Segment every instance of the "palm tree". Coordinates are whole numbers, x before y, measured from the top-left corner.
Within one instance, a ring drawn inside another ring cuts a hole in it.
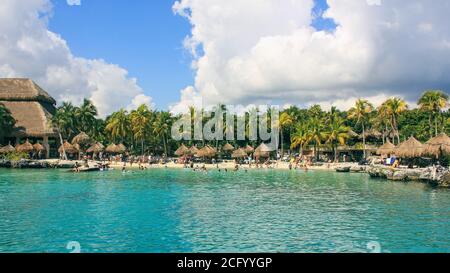
[[[350,109],[348,114],[348,118],[356,120],[357,124],[361,124],[362,126],[363,149],[364,159],[367,158],[366,153],[366,138],[365,134],[366,124],[368,123],[368,119],[369,115],[373,110],[373,106],[367,100],[363,99],[358,99],[356,102],[354,107]]]
[[[4,105],[0,103],[0,140],[1,142],[1,138],[8,134],[13,128],[16,122],[11,113]]]
[[[331,121],[328,125],[328,130],[326,133],[326,139],[328,144],[329,142],[332,146],[334,154],[334,161],[337,162],[338,156],[337,152],[338,144],[343,145],[345,145],[346,142],[349,137],[348,131],[349,133],[350,128],[345,126],[344,123],[343,119],[339,117],[336,117],[331,119]]]
[[[131,130],[130,118],[129,118],[127,110],[121,109],[119,111],[112,114],[107,120],[107,124],[105,129],[110,135],[114,143],[118,139],[120,139],[122,143],[123,142],[129,134]]]
[[[429,117],[430,137],[433,137],[433,118],[434,120],[434,132],[436,137],[438,134],[438,118],[442,116],[442,112],[448,105],[449,97],[445,92],[438,90],[429,90],[424,93],[419,100],[418,103],[419,106],[422,111],[429,113]]]
[[[387,110],[387,113],[390,118],[391,122],[392,129],[394,133],[397,138],[397,144],[401,143],[400,142],[400,137],[398,125],[398,117],[409,108],[406,102],[400,98],[395,97],[389,99],[384,103]]]
[[[387,127],[391,126],[391,122],[387,106],[384,102],[383,104],[378,107],[377,110],[377,114],[374,118],[372,123],[377,127],[383,132],[383,144],[385,144],[386,140],[389,136],[389,128]]]
[[[52,124],[56,129],[58,133],[60,140],[60,145],[63,146],[63,156],[67,161],[67,156],[64,147],[63,142],[64,144],[63,135],[67,139],[71,138],[75,133],[75,129],[76,119],[75,114],[76,108],[71,103],[65,102],[58,108],[55,114],[52,119]]]
[[[308,124],[303,123],[299,123],[296,127],[294,132],[291,137],[291,149],[295,149],[295,148],[299,147],[299,151],[300,157],[303,156],[303,152],[305,147],[308,145],[311,140],[309,132]]]
[[[167,143],[170,132],[171,124],[171,116],[169,112],[158,112],[156,116],[156,118],[153,124],[153,132],[155,136],[161,139],[163,143],[165,156],[168,156],[168,147]]]
[[[308,134],[309,138],[313,143],[314,141],[314,152],[317,162],[319,159],[319,148],[322,143],[323,140],[326,139],[326,135],[324,131],[323,120],[318,117],[314,117],[310,119],[308,126]]]
[[[75,111],[75,116],[77,123],[77,129],[82,132],[87,132],[90,134],[94,133],[93,132],[93,128],[96,123],[96,117],[98,113],[96,108],[92,103],[90,100],[86,99],[85,98],[81,106],[76,108]]]
[[[284,112],[280,115],[279,119],[279,123],[278,126],[280,131],[281,141],[280,140],[281,148],[281,156],[285,155],[284,154],[284,143],[283,145],[284,139],[284,129],[292,125],[294,121],[292,117],[289,113],[285,112]]]
[[[142,155],[143,155],[145,151],[144,147],[144,143],[151,126],[152,116],[151,112],[148,108],[147,105],[144,104],[140,106],[135,110],[130,113],[131,129],[132,132],[135,139],[140,140],[141,148]]]

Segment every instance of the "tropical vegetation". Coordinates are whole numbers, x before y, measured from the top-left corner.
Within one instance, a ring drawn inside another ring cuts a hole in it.
[[[417,102],[418,108],[409,107],[404,99],[397,97],[389,98],[376,109],[368,100],[358,99],[352,108],[347,111],[341,111],[334,107],[325,112],[319,105],[314,105],[305,110],[293,105],[280,113],[280,118],[277,124],[280,134],[279,148],[282,155],[287,151],[298,152],[301,156],[307,150],[313,150],[318,157],[318,150],[325,149],[331,152],[336,161],[338,156],[338,150],[339,146],[360,147],[363,158],[367,157],[367,144],[380,145],[388,141],[397,144],[413,136],[423,142],[443,132],[450,134],[450,114],[448,110],[449,96],[443,91],[431,90],[424,93]],[[104,119],[98,118],[95,106],[88,100],[84,100],[80,106],[65,102],[58,109],[53,121],[61,135],[61,139],[70,139],[81,132],[85,132],[97,141],[104,143],[121,143],[129,147],[131,152],[137,154],[149,154],[172,155],[181,143],[171,139],[171,127],[174,122],[181,117],[166,111],[156,111],[144,105],[130,111],[123,109],[113,113]],[[250,129],[248,123],[249,117],[257,112],[257,107],[239,116],[232,112],[233,120],[243,119],[247,121],[245,132],[246,140],[227,141],[223,140],[195,140],[183,141],[188,146],[196,145],[201,146],[208,145],[218,147],[228,142],[236,147],[244,147],[248,144],[254,146],[259,144]],[[204,124],[214,118],[207,110],[190,107],[192,130],[194,126],[194,121],[200,119]],[[224,124],[219,130],[223,130],[224,134],[234,134],[235,138],[237,134],[237,124],[232,128],[227,127],[226,118],[230,114],[224,105],[218,105],[222,111]],[[263,119],[270,127],[271,115]],[[0,115],[7,115],[5,111],[0,106]],[[10,123],[5,126],[3,117],[1,126],[11,127]]]

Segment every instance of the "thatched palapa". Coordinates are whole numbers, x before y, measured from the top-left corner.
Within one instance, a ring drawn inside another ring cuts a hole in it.
[[[125,145],[121,143],[122,144],[118,144],[116,147],[116,152],[120,154],[122,154],[126,152],[127,150],[126,146]]]
[[[273,150],[264,143],[262,143],[259,147],[255,149],[255,157],[263,157],[265,158],[270,157],[270,152]]]
[[[105,152],[112,154],[116,153],[117,147],[113,142],[111,145],[110,143],[110,145],[106,147]]]
[[[205,146],[205,147],[199,150],[196,155],[198,157],[210,158],[215,157],[217,152],[216,151],[215,149],[209,146]]]
[[[14,129],[10,136],[22,138],[29,137],[45,138],[46,137],[57,137],[56,130],[52,127],[51,122],[52,117],[56,110],[55,106],[56,102],[49,94],[31,80],[29,79],[0,79],[0,101],[11,113],[16,122]]]
[[[34,148],[32,144],[27,140],[26,141],[24,144],[19,145],[16,147],[16,151],[22,153],[30,153],[34,151]]]
[[[9,145],[0,148],[0,154],[7,154],[16,152],[16,150],[12,145],[8,144]]]
[[[236,150],[232,153],[232,158],[243,158],[247,157],[247,153],[241,148],[240,148]]]
[[[231,145],[232,144],[227,143],[223,146],[222,150],[223,148],[223,151],[228,152],[230,152],[236,149]]]
[[[34,150],[37,152],[41,152],[46,151],[45,147],[39,143],[37,143],[33,145]]]
[[[89,144],[91,143],[91,139],[86,133],[82,132],[81,133],[74,137],[72,141],[72,144],[76,144],[83,145]]]
[[[77,154],[78,152],[78,150],[71,144],[67,141],[65,141],[64,144],[59,147],[58,151],[61,155],[65,151],[66,154]]]
[[[420,157],[423,155],[424,149],[424,145],[417,140],[413,136],[406,141],[402,143],[395,149],[395,153],[398,157],[407,158],[413,158]]]
[[[175,151],[175,155],[182,157],[182,156],[189,155],[190,153],[190,149],[188,148],[183,144]]]
[[[255,150],[252,146],[248,145],[247,145],[245,149],[244,149],[247,154],[253,153]]]
[[[100,153],[104,151],[104,146],[100,143],[98,142],[96,143],[86,150],[86,153]]]
[[[395,153],[395,148],[397,147],[388,140],[387,141],[387,142],[378,149],[377,152],[378,155],[387,155]]]
[[[425,146],[424,150],[424,154],[438,158],[442,156],[450,154],[450,137],[448,136],[444,133],[441,134],[429,140],[424,146]]]
[[[190,154],[195,155],[199,150],[195,145],[193,146],[189,149]]]

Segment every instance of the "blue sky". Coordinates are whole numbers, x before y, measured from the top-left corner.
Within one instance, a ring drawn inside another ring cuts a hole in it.
[[[190,26],[188,21],[180,16],[175,15],[172,11],[173,0],[159,0],[155,1],[141,0],[126,1],[120,0],[109,0],[106,6],[104,0],[83,0],[80,6],[68,6],[65,0],[54,0],[54,13],[49,22],[49,29],[61,35],[68,43],[74,55],[92,59],[101,58],[110,63],[117,64],[129,71],[130,76],[138,79],[138,83],[144,90],[146,94],[151,96],[159,109],[167,109],[168,104],[179,101],[179,91],[189,85],[193,85],[195,73],[190,69],[191,55],[183,48],[182,43],[185,37],[190,34]],[[314,21],[314,25],[318,30],[335,28],[333,22],[319,18]],[[317,13],[327,8],[326,0],[317,0],[314,12]]]

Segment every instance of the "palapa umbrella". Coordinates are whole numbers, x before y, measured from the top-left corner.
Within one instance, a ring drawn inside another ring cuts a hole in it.
[[[190,154],[190,149],[188,148],[183,144],[175,151],[175,155],[182,157],[183,156]]]
[[[223,151],[227,152],[231,152],[232,151],[236,149],[231,145],[232,144],[227,143],[223,146]]]
[[[426,142],[424,149],[424,154],[436,157],[437,158],[441,157],[441,156],[450,154],[450,137],[448,136],[444,133],[443,133]]]
[[[232,155],[232,158],[243,158],[247,157],[247,154],[244,149],[240,148],[236,150],[232,153],[231,157]]]
[[[112,154],[116,153],[117,147],[114,143],[110,144],[105,150],[105,152]]]
[[[259,147],[255,149],[255,157],[269,157],[272,150],[266,144],[262,143]]]
[[[67,141],[66,141],[59,147],[58,151],[61,155],[64,151],[69,154],[74,154],[78,153],[78,151],[75,146],[71,144]]]
[[[378,149],[377,152],[378,155],[386,155],[393,154],[395,151],[396,146],[393,144],[388,140],[387,141],[387,142]]]
[[[33,145],[34,150],[37,152],[41,152],[46,151],[45,147],[41,144],[39,143],[37,143]]]
[[[195,155],[199,150],[195,145],[193,146],[189,149],[190,154],[191,154]]]
[[[216,153],[215,149],[209,146],[205,146],[205,147],[199,150],[196,155],[198,157],[202,157],[211,158],[215,156],[216,154]]]
[[[116,147],[116,153],[121,154],[125,153],[127,150],[126,146],[125,145],[121,143],[122,144],[118,144]]]
[[[254,152],[255,150],[252,146],[248,145],[247,145],[245,149],[244,149],[246,153],[248,153],[249,154]]]
[[[394,151],[397,156],[403,158],[413,158],[420,157],[423,155],[424,149],[424,145],[417,140],[413,136],[406,141],[400,144]]]
[[[100,143],[98,142],[96,143],[89,148],[88,148],[86,152],[89,153],[99,153],[104,151],[104,146]]]
[[[12,145],[8,144],[8,145],[1,148],[0,149],[0,154],[7,154],[11,153],[16,152],[16,150]]]
[[[34,147],[33,146],[29,141],[28,138],[25,143],[17,146],[16,148],[17,152],[24,153],[30,153],[34,151]]]
[[[82,132],[81,133],[74,137],[72,141],[72,144],[77,144],[82,145],[89,144],[91,143],[91,139],[86,133]]]

